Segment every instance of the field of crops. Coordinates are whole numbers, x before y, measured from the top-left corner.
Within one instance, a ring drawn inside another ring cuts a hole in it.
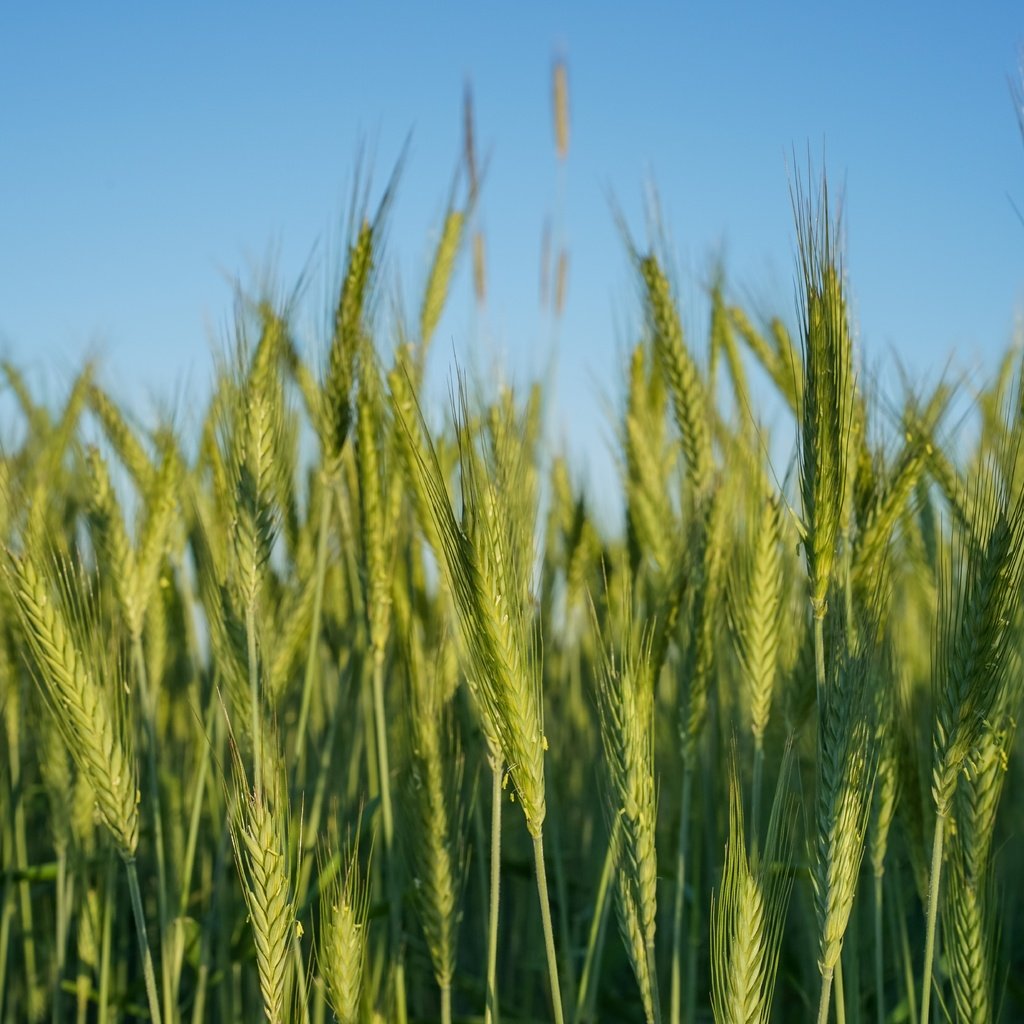
[[[329,331],[320,339],[300,338],[294,308],[271,289],[238,293],[234,346],[221,362],[200,431],[139,420],[85,367],[59,404],[41,402],[13,361],[0,368],[11,410],[0,462],[0,1020],[216,1022],[528,1022],[1007,1021],[1024,1019],[1021,874],[1024,766],[1013,744],[1022,691],[1020,597],[1024,583],[1024,407],[1019,356],[1011,351],[983,388],[949,378],[893,394],[863,373],[851,336],[840,226],[823,180],[795,183],[798,305],[766,320],[735,304],[721,282],[708,289],[708,337],[688,337],[664,248],[626,240],[645,326],[631,348],[615,420],[625,531],[611,533],[588,501],[576,468],[546,443],[544,390],[482,385],[453,368],[450,404],[428,401],[423,374],[458,262],[471,264],[481,296],[485,272],[470,148],[419,301],[386,326],[381,313],[389,205],[400,179],[355,205]],[[796,445],[781,457],[758,412],[775,402]],[[550,303],[557,317],[566,263],[557,258]]]

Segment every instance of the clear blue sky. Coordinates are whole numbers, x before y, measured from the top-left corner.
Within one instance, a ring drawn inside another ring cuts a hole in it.
[[[824,154],[832,182],[845,190],[849,269],[857,325],[869,366],[890,366],[893,352],[916,373],[934,375],[952,352],[961,366],[988,368],[1011,339],[1024,301],[1024,229],[1011,200],[1024,209],[1024,153],[1009,92],[1024,40],[1024,9],[1016,3],[707,3],[670,4],[5,4],[0,12],[0,348],[57,397],[87,353],[101,354],[104,380],[143,414],[154,399],[181,407],[206,392],[210,366],[231,314],[231,277],[250,283],[272,255],[286,285],[313,256],[306,337],[314,337],[337,252],[358,146],[367,144],[381,185],[410,130],[412,147],[391,223],[389,289],[399,282],[409,305],[418,297],[460,146],[462,89],[468,76],[475,90],[478,142],[490,158],[481,211],[488,242],[490,296],[484,316],[475,315],[465,260],[434,354],[434,374],[443,380],[451,355],[498,351],[519,380],[547,368],[553,333],[537,304],[541,228],[560,195],[551,128],[550,71],[553,54],[565,54],[570,74],[572,144],[565,175],[563,226],[572,259],[568,301],[558,341],[555,425],[587,458],[606,463],[604,397],[618,398],[622,356],[636,323],[636,292],[608,204],[612,195],[642,241],[644,186],[654,180],[672,239],[687,323],[696,335],[704,327],[702,288],[715,255],[723,254],[732,293],[772,312],[792,313],[794,252],[789,192],[792,155]]]

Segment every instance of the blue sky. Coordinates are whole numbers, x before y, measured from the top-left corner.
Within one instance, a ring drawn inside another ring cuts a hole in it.
[[[1018,3],[951,4],[691,3],[661,4],[181,4],[4,5],[0,13],[0,349],[55,398],[86,354],[100,354],[103,380],[144,415],[156,403],[184,410],[205,396],[212,360],[230,322],[232,278],[251,285],[271,260],[285,286],[310,266],[303,335],[314,343],[326,308],[359,146],[371,153],[375,183],[382,184],[410,131],[413,140],[390,226],[387,288],[416,304],[460,149],[462,90],[468,77],[475,92],[478,142],[490,159],[480,210],[488,244],[489,305],[476,313],[465,260],[432,358],[435,379],[445,379],[452,355],[486,364],[495,353],[518,381],[555,366],[553,430],[570,441],[596,487],[608,484],[606,400],[618,398],[623,354],[637,327],[636,290],[610,211],[611,196],[643,242],[645,188],[655,182],[673,249],[685,320],[698,346],[704,345],[704,286],[715,258],[723,257],[732,294],[766,311],[793,315],[794,249],[789,190],[794,161],[824,157],[834,187],[844,190],[852,302],[866,364],[883,373],[897,356],[914,374],[934,377],[952,354],[960,367],[984,374],[1011,339],[1024,302],[1024,227],[1012,203],[1024,208],[1024,154],[1010,94],[1024,40],[1024,12]],[[558,210],[571,261],[567,306],[557,333],[538,305],[542,224]],[[555,53],[569,62],[572,132],[570,158],[560,177],[551,134],[550,69]]]

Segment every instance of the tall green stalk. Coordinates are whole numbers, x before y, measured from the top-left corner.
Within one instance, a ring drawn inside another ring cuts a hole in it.
[[[129,889],[140,955],[142,959],[143,971],[150,1016],[153,1024],[161,1024],[160,1002],[157,993],[155,975],[151,953],[149,946],[136,866],[134,859],[125,858],[124,862],[128,878]]]
[[[335,486],[325,480],[320,499],[320,517],[318,526],[313,608],[300,709],[296,731],[298,766],[298,778],[305,780],[305,761],[307,754],[306,732],[318,660],[324,588],[331,509]]]
[[[945,825],[945,816],[937,813],[933,837],[931,864],[929,878],[928,897],[926,921],[926,937],[921,986],[921,1007],[920,1020],[921,1024],[928,1024],[931,992],[933,984],[933,966],[940,886]]]
[[[533,840],[536,876],[549,978],[553,1015],[555,1024],[564,1024],[559,975],[551,915],[545,864],[542,834],[538,833]]]
[[[680,1024],[681,1018],[683,963],[683,936],[686,865],[692,793],[692,770],[686,762],[683,768],[680,817],[677,842],[676,877],[672,923],[672,946],[670,1008],[670,1024]]]
[[[407,1016],[402,928],[401,895],[399,890],[398,857],[395,841],[393,807],[390,778],[386,712],[384,702],[384,651],[379,648],[373,651],[372,674],[373,703],[381,801],[381,810],[385,844],[385,855],[387,866],[390,949],[395,1017],[397,1024],[406,1024]]]
[[[485,1024],[498,1024],[499,1018],[497,990],[497,955],[499,924],[501,867],[502,766],[500,762],[492,762],[491,769],[492,782],[491,813],[489,902],[488,917]]]

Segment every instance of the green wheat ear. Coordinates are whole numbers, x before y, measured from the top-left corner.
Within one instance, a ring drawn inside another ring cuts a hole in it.
[[[667,278],[655,254],[651,253],[639,259],[639,272],[644,285],[647,314],[654,340],[655,352],[671,397],[674,415],[680,434],[686,461],[688,479],[695,497],[700,498],[709,484],[714,466],[711,438],[711,409],[705,386],[698,367],[685,343],[678,309]]]
[[[454,602],[468,669],[488,735],[497,737],[532,836],[540,835],[545,817],[543,708],[540,690],[540,665],[528,588],[529,556],[534,543],[524,515],[534,511],[524,504],[522,491],[499,490],[489,473],[473,438],[467,434],[468,398],[461,392],[459,427],[463,508],[462,522],[456,516],[435,447],[429,443],[424,457],[417,444],[409,443],[409,454],[439,542],[442,569]],[[409,438],[416,437],[396,397],[392,405]],[[426,438],[426,428],[420,419],[420,429]],[[522,479],[516,471],[509,479]]]
[[[813,612],[818,619],[824,617],[840,533],[846,514],[849,456],[854,424],[854,397],[852,350],[839,239],[840,228],[829,207],[827,183],[823,180],[817,201],[803,195],[798,182],[794,194],[800,273],[803,378],[799,457],[801,493],[806,534],[805,546]]]
[[[280,765],[266,763],[274,759],[272,744],[265,741],[263,745],[264,763],[255,770],[263,785],[250,789],[237,748],[233,747],[233,783],[229,823],[237,866],[251,925],[264,1010],[269,1024],[282,1024],[290,1018],[286,1006],[291,970],[292,940],[295,923],[293,900],[293,880],[289,862],[288,811],[284,796]]]
[[[648,1023],[661,1020],[655,957],[655,931],[657,907],[657,861],[655,841],[657,818],[654,753],[654,678],[651,665],[650,634],[638,636],[632,621],[633,597],[627,574],[621,597],[624,621],[621,641],[601,633],[596,610],[591,606],[594,632],[601,651],[597,687],[601,735],[607,769],[606,796],[616,847],[616,895],[620,929],[641,994]]]
[[[741,791],[734,749],[729,781],[729,833],[721,882],[711,907],[711,938],[712,1008],[716,1024],[766,1024],[770,1019],[784,926],[794,874],[791,868],[791,850],[798,805],[788,792],[793,750],[788,745],[782,762],[763,852],[747,853]]]
[[[856,648],[850,649],[844,627],[835,628],[825,690],[819,695],[818,724],[816,852],[812,874],[819,941],[819,969],[827,984],[839,960],[859,880],[879,754],[876,717],[878,705],[874,691],[877,675],[873,631],[870,627],[859,630]]]
[[[356,1024],[360,1019],[360,1006],[368,941],[370,882],[360,868],[357,836],[340,854],[342,867],[321,891],[321,929],[317,959],[329,1002],[339,1024]]]
[[[444,999],[450,1000],[452,982],[455,976],[461,884],[465,869],[463,786],[464,761],[452,712],[444,691],[443,669],[446,641],[442,635],[434,651],[425,652],[420,623],[407,623],[404,648],[410,700],[409,733],[409,784],[404,795],[407,850],[413,877],[413,900],[423,929],[436,981]]]
[[[101,816],[124,860],[134,860],[139,833],[137,771],[132,751],[126,710],[123,704],[124,681],[101,651],[94,623],[90,621],[81,598],[85,585],[68,565],[57,566],[49,578],[44,577],[40,558],[31,551],[19,556],[7,554],[5,568],[7,584],[16,606],[23,636],[29,650],[36,679],[74,761],[89,783]]]

